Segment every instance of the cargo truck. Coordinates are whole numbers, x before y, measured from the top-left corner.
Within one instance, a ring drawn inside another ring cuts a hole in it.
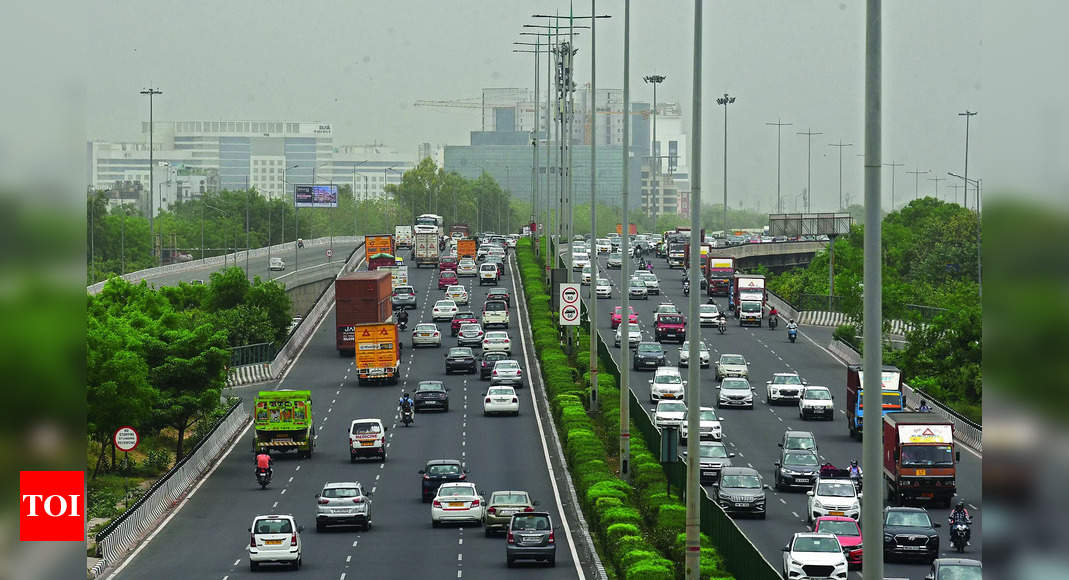
[[[405,286],[409,285],[408,278],[408,266],[404,265],[395,265],[391,266],[381,266],[374,271],[381,271],[390,273],[391,277],[391,284],[392,288],[396,288],[399,286]]]
[[[883,473],[888,492],[888,502],[893,505],[901,505],[907,502],[928,502],[948,508],[956,491],[956,464],[960,459],[960,452],[955,448],[953,423],[943,419],[932,413],[894,412],[883,416]]]
[[[477,253],[476,241],[471,239],[462,239],[457,242],[457,256],[460,258],[468,257],[474,259]]]
[[[413,248],[414,234],[413,227],[408,225],[399,225],[395,227],[394,238],[396,249],[405,248]]]
[[[450,226],[449,229],[449,237],[458,240],[470,237],[470,228],[468,224],[458,223]]]
[[[676,267],[683,268],[685,259],[686,249],[689,244],[685,239],[679,236],[674,236],[669,238],[666,243],[667,249],[667,262],[670,269]]]
[[[846,417],[850,437],[862,439],[863,421],[863,373],[860,365],[848,365],[847,370],[846,393]],[[881,372],[881,381],[882,415],[903,410],[903,405],[901,386],[901,371],[896,366],[884,365]]]
[[[258,454],[264,452],[295,452],[298,456],[311,457],[314,447],[314,431],[310,390],[280,390],[278,391],[260,391],[254,401],[254,437],[253,452]]]
[[[355,363],[359,385],[378,383],[398,384],[398,377],[400,349],[397,325],[391,321],[383,323],[358,324],[354,326],[355,352]]]
[[[763,313],[767,297],[765,286],[765,279],[763,275],[747,274],[739,274],[734,276],[734,294],[736,301],[735,315],[739,320],[740,326],[751,324],[761,327],[762,323]]]
[[[365,237],[365,254],[368,264],[368,270],[374,270],[381,266],[391,266],[396,264],[395,258],[396,252],[393,235],[370,235]]]
[[[709,296],[728,296],[734,283],[734,278],[735,268],[734,259],[730,257],[718,257],[710,255],[707,259],[707,291]]]
[[[392,312],[392,273],[387,271],[378,271],[366,272],[362,271],[343,274],[335,280],[336,322],[336,344],[340,356],[353,356],[355,347],[355,325],[360,324],[385,322],[391,320]]]
[[[414,244],[413,257],[418,269],[426,265],[433,267],[437,267],[439,254],[438,237],[437,233],[417,231],[414,236]]]

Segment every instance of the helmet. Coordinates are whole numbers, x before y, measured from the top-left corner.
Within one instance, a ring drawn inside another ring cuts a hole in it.
[[[858,465],[858,461],[855,459],[850,462],[851,467],[857,467]]]
[[[402,398],[408,398],[409,396],[409,394],[405,391],[403,391]]]
[[[794,319],[792,317],[789,322],[792,323],[794,323]]]
[[[959,499],[956,506],[956,509],[964,509],[965,505],[965,501],[963,499]]]

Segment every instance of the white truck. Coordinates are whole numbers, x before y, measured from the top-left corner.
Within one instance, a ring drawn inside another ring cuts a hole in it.
[[[417,231],[414,236],[414,246],[413,255],[417,268],[422,268],[425,264],[435,268],[438,263],[439,253],[438,234],[434,232],[423,232]]]
[[[414,234],[413,227],[408,225],[399,225],[395,227],[395,232],[394,236],[396,248],[413,248],[414,240]]]

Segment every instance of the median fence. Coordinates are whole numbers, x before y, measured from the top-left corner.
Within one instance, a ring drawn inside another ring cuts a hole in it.
[[[212,465],[250,420],[250,415],[240,402],[236,402],[223,417],[218,420],[212,429],[188,454],[163,476],[132,506],[117,517],[96,535],[97,555],[101,559],[91,571],[95,576],[109,566],[117,563],[150,532],[155,528],[162,519],[185,498],[189,489]]]

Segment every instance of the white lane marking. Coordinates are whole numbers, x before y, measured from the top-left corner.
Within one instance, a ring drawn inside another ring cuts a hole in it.
[[[345,580],[346,576],[346,573],[342,572],[344,573],[341,573],[339,580]]]
[[[792,510],[792,515],[796,518],[800,518],[800,516],[797,512],[793,512]]]
[[[356,547],[358,543],[358,541],[354,540],[352,544],[352,547]]]
[[[462,570],[458,570],[457,573],[457,578],[462,578]]]
[[[299,471],[301,469],[301,465],[297,465],[295,469],[295,471]]]
[[[781,498],[779,498],[782,504],[786,505],[787,503],[785,499]]]
[[[346,558],[346,562],[347,564],[351,562],[352,555],[348,555]]]
[[[240,564],[240,559],[236,560],[235,559],[234,566],[236,566]]]
[[[275,501],[272,506],[272,509],[276,508],[278,506],[278,502],[276,501]]]
[[[463,555],[462,553],[458,553],[458,557],[457,559],[458,561],[462,561],[463,557]]]
[[[286,493],[287,489],[285,489],[285,488],[281,490],[281,494],[284,495]]]
[[[251,420],[238,436],[234,440],[226,452],[222,454],[212,467],[194,487],[190,492],[174,510],[144,541],[140,542],[137,548],[119,566],[108,578],[115,578],[155,537],[182,509],[209,478],[212,474],[233,450],[238,443],[244,439],[244,436],[253,425]]]
[[[461,545],[463,544],[463,538],[459,538],[458,540],[458,544]]]

